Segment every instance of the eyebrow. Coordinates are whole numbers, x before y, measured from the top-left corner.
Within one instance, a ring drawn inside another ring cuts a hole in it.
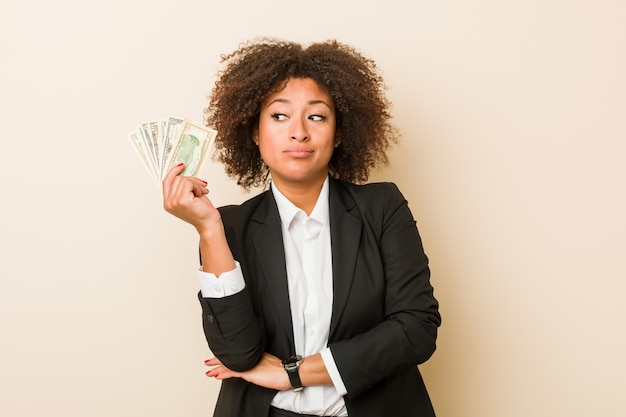
[[[332,108],[326,101],[322,100],[311,100],[306,103],[309,105],[323,104],[327,107],[332,110]],[[279,103],[290,103],[290,101],[286,99],[282,98],[278,98],[274,100],[267,104],[266,108],[273,104],[274,103],[278,102]]]

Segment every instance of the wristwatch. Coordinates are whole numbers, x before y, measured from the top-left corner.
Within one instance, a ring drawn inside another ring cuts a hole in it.
[[[299,367],[303,360],[302,356],[298,355],[294,355],[282,360],[282,364],[288,375],[293,391],[297,392],[302,390],[304,388],[301,382],[299,374]]]

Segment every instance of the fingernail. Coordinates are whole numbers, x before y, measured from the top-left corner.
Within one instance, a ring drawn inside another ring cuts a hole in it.
[[[181,162],[182,163],[180,163],[176,166],[179,167],[185,164]]]
[[[204,185],[207,185],[209,183],[207,181],[201,180]]]

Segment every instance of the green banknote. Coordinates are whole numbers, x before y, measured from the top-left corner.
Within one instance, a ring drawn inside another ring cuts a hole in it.
[[[128,134],[128,139],[136,151],[150,175],[160,182],[172,167],[181,163],[185,163],[185,168],[181,175],[190,176],[197,176],[202,164],[206,158],[207,154],[212,147],[217,131],[185,118],[168,117],[139,124],[133,131]]]

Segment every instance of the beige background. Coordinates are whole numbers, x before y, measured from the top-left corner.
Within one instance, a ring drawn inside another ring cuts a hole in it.
[[[212,409],[219,384],[204,377],[203,361],[209,354],[200,328],[200,308],[195,298],[196,238],[190,227],[164,213],[159,193],[126,140],[126,133],[143,120],[175,114],[200,120],[222,53],[231,51],[241,40],[260,35],[272,35],[305,42],[333,38],[355,45],[377,61],[385,74],[404,141],[392,154],[392,165],[371,179],[397,181],[410,203],[432,262],[433,280],[443,316],[438,352],[422,368],[439,417],[626,416],[625,250],[626,108],[626,3],[620,0],[338,1],[295,2],[261,1],[41,1],[3,3],[0,19],[1,214],[0,219],[0,416],[38,416],[208,416]],[[202,170],[217,204],[239,202],[246,198],[213,162]]]

